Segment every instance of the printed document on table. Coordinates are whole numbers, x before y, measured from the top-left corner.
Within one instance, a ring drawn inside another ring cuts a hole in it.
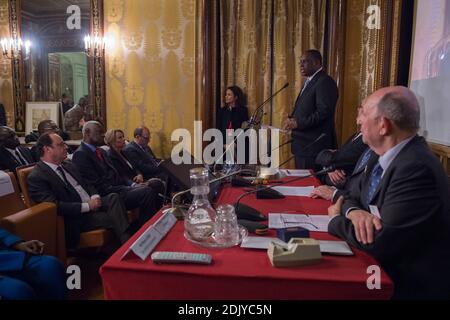
[[[291,177],[306,177],[310,175],[310,170],[300,169],[281,169],[281,172],[285,174],[286,176]]]
[[[314,189],[314,187],[313,186],[303,187],[293,187],[279,186],[275,186],[271,189],[273,189],[279,192],[285,196],[293,196],[308,197]]]
[[[278,229],[292,227],[302,227],[310,231],[321,232],[327,232],[330,219],[328,215],[318,215],[296,214],[270,213],[269,214],[269,228],[274,229]]]

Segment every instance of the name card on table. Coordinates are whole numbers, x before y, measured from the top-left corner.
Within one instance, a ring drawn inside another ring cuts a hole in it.
[[[162,239],[170,230],[175,224],[177,220],[173,214],[166,212],[152,225],[147,228],[142,234],[130,247],[123,255],[121,258],[122,259],[131,251],[144,261]]]

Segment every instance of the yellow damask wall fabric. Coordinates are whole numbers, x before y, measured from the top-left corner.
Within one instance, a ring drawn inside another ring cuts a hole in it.
[[[278,0],[264,1],[231,0],[220,2],[222,19],[222,65],[221,94],[223,95],[226,87],[232,85],[239,85],[247,95],[250,115],[257,106],[286,83],[290,83],[288,89],[281,93],[273,100],[272,111],[268,104],[265,108],[264,124],[271,124],[276,127],[281,127],[283,122],[292,111],[295,100],[303,84],[304,79],[300,76],[299,61],[302,54],[306,49],[317,49],[323,53],[326,1],[318,0]],[[280,151],[280,164],[291,158],[290,145],[286,145]],[[271,51],[270,35],[272,31],[274,40],[273,55]],[[280,143],[290,139],[290,135],[281,135]],[[273,31],[271,22],[272,16],[274,20]],[[293,166],[293,161],[287,165]]]
[[[170,157],[172,146],[170,139],[172,131],[179,128],[187,128],[193,136],[193,128],[196,111],[195,96],[196,88],[195,56],[196,0],[104,0],[104,10],[105,32],[108,37],[114,39],[112,48],[106,52],[106,95],[108,128],[120,128],[124,130],[128,138],[132,139],[134,128],[142,124],[148,126],[152,134],[151,147],[159,157]]]
[[[14,108],[12,91],[12,77],[11,60],[4,58],[0,54],[0,102],[4,105],[7,117],[7,126],[14,127]],[[0,38],[9,38],[10,34],[9,27],[9,13],[8,0],[0,0]]]

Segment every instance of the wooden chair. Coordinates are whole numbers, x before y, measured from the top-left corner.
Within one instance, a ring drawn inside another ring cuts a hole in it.
[[[25,240],[39,240],[45,243],[44,253],[50,255],[57,257],[64,261],[64,255],[59,251],[58,242],[56,237],[57,221],[56,205],[52,203],[43,203],[27,208],[20,194],[15,175],[9,171],[8,175],[11,181],[13,192],[0,197],[0,226],[6,229],[12,233],[16,234]]]
[[[80,240],[77,249],[92,248],[100,248],[109,243],[110,243],[113,238],[113,234],[109,230],[103,229],[97,229],[92,231],[84,232],[80,233]],[[23,193],[25,205],[29,207],[33,205],[34,203],[29,194],[27,179],[29,173],[33,170],[34,166],[30,167],[22,168],[17,169],[17,174],[21,188]],[[64,220],[63,216],[57,215],[57,237],[59,246],[62,251],[66,252],[65,243]]]

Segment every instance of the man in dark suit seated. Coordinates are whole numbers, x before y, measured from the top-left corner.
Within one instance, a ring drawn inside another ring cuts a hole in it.
[[[134,129],[134,141],[127,144],[124,148],[124,153],[134,167],[143,174],[145,180],[152,178],[159,177],[162,173],[161,169],[157,167],[160,161],[160,160],[156,158],[150,147],[148,145],[150,141],[151,137],[150,132],[148,128],[144,126]]]
[[[0,299],[13,300],[48,299],[56,300],[65,298],[66,290],[65,271],[61,262],[54,257],[41,255],[44,248],[44,244],[38,240],[24,241],[17,236],[10,233],[4,229],[0,227]]]
[[[334,121],[335,108],[338,97],[338,89],[335,81],[324,71],[322,63],[322,57],[319,51],[315,50],[307,50],[302,56],[300,60],[300,69],[302,76],[307,77],[303,87],[296,100],[294,109],[291,115],[285,122],[283,128],[291,131],[293,141],[291,147],[291,151],[295,157],[295,165],[297,169],[319,169],[315,162],[315,158],[320,151],[326,149],[335,149],[337,145]]]
[[[102,196],[112,193],[119,193],[127,209],[131,209],[140,208],[139,219],[139,225],[142,225],[160,209],[162,205],[162,198],[148,186],[142,185],[128,186],[114,167],[107,155],[106,151],[98,147],[104,144],[104,130],[102,125],[96,121],[90,121],[85,123],[83,130],[83,140],[79,148],[74,152],[72,160],[84,179],[95,187]]]
[[[0,170],[8,170],[15,173],[17,167],[34,163],[35,162],[32,155],[30,150],[28,148],[20,146],[20,142],[14,130],[8,127],[2,126],[0,128]]]
[[[314,189],[310,196],[314,198],[321,198],[332,201],[334,204],[340,196],[345,195],[349,192],[353,184],[356,184],[361,174],[364,170],[370,157],[375,156],[363,141],[361,132],[359,131],[348,139],[346,143],[337,150],[333,150],[327,149],[320,152],[316,158],[316,163],[324,167],[333,166],[337,169],[324,176],[319,178],[324,185],[319,186]],[[358,108],[357,126],[360,126],[359,116],[361,108]]]
[[[375,257],[394,282],[394,299],[417,299],[450,298],[450,277],[448,273],[450,269],[450,219],[448,182],[444,171],[437,158],[430,150],[425,140],[417,135],[420,117],[420,110],[415,94],[405,87],[390,87],[378,90],[363,102],[361,117],[361,130],[364,142],[379,156],[379,160],[369,162],[357,188],[352,188],[350,195],[346,200],[342,197],[329,209],[330,221],[328,231]]]
[[[36,202],[56,202],[58,214],[64,217],[65,227],[66,243],[69,248],[77,247],[80,233],[101,228],[111,229],[122,243],[129,239],[132,233],[130,229],[126,209],[119,195],[114,193],[100,197],[94,187],[88,184],[83,180],[75,167],[69,162],[64,162],[67,156],[67,148],[60,136],[54,133],[46,133],[39,138],[37,145],[41,160],[37,164],[28,177],[28,182],[30,197]]]

